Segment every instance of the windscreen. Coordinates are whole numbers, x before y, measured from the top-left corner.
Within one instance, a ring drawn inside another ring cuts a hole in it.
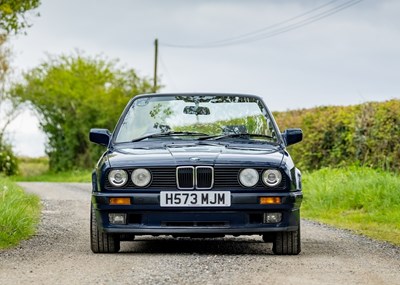
[[[253,97],[237,96],[149,96],[135,100],[125,115],[116,135],[115,143],[128,142],[152,134],[171,132],[196,132],[203,133],[210,136],[247,133],[268,136],[270,141],[277,142],[276,133],[272,120],[269,116],[262,102],[258,99]],[[191,139],[198,139],[194,137]]]

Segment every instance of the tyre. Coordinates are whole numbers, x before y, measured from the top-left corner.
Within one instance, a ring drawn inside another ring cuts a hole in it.
[[[287,232],[280,232],[276,233],[273,243],[273,247],[272,249],[275,255],[298,255],[301,251],[301,249],[300,226],[297,231]]]
[[[109,234],[99,231],[96,218],[95,211],[92,204],[91,206],[91,224],[90,228],[91,248],[92,252],[97,253],[117,253],[120,249],[120,242],[119,237],[115,235]]]

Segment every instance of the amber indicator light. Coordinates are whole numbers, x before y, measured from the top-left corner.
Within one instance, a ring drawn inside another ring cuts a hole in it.
[[[119,197],[115,198],[110,198],[109,200],[109,204],[112,205],[130,205],[131,203],[131,202],[130,198],[126,198]]]
[[[263,205],[272,204],[281,204],[281,197],[260,197],[260,204],[265,204]]]

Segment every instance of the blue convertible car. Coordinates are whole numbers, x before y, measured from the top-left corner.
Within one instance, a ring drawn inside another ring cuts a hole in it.
[[[229,94],[150,94],[136,96],[128,103],[113,133],[103,129],[91,129],[90,141],[107,147],[106,152],[102,155],[93,174],[93,189],[91,203],[91,250],[96,253],[119,252],[121,241],[132,240],[139,235],[170,235],[176,237],[217,237],[227,235],[261,235],[264,241],[273,243],[274,254],[292,255],[301,252],[300,233],[300,207],[302,199],[301,173],[295,166],[285,147],[302,140],[302,131],[298,129],[289,129],[281,133],[270,112],[260,97],[251,95]]]

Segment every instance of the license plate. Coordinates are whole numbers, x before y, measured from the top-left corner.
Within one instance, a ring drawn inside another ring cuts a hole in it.
[[[160,194],[160,206],[163,207],[226,207],[231,206],[231,196],[229,191],[172,191],[161,191]]]

